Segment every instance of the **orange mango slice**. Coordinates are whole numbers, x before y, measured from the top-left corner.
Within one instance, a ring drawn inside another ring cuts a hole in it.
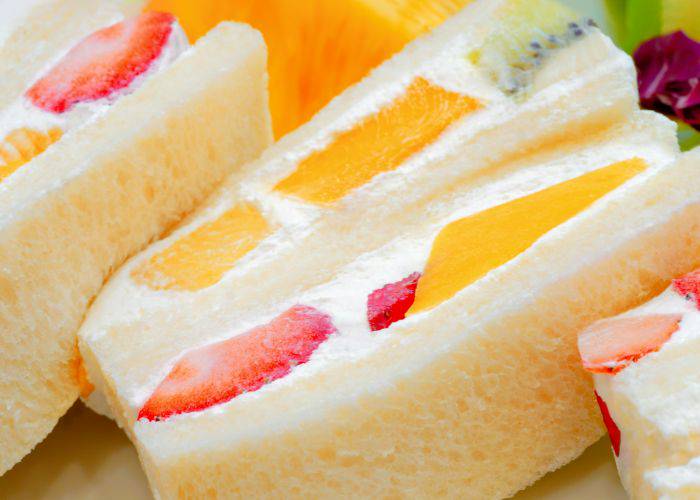
[[[203,225],[180,239],[163,251],[156,254],[132,272],[132,278],[138,283],[146,285],[155,290],[173,290],[196,291],[215,284],[232,268],[237,261],[257,246],[273,230],[258,209],[251,204],[243,203],[233,207],[214,221]]]
[[[526,250],[547,232],[581,212],[598,199],[619,186],[646,168],[646,163],[640,159],[632,159],[613,164],[516,200],[452,222],[441,231],[434,242],[424,274],[418,284],[415,301],[408,314],[413,314],[433,308],[496,268],[508,262]]]
[[[60,139],[62,132],[59,128],[52,128],[46,132],[42,132],[28,128],[21,128],[10,132],[0,144],[0,182],[22,166],[43,152],[51,145]]]
[[[479,108],[479,102],[470,97],[443,89],[418,76],[399,97],[375,114],[369,116],[347,131],[338,134],[326,148],[313,153],[299,164],[295,172],[277,184],[275,190],[314,203],[331,203],[341,198],[353,189],[361,186],[378,174],[396,169],[408,158],[436,140],[447,127],[458,119]]]

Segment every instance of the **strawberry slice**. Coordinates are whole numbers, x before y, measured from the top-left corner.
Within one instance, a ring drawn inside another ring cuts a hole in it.
[[[698,308],[700,309],[700,270],[696,270],[678,279],[673,280],[673,287],[678,293],[684,296],[689,300],[693,300]]]
[[[153,62],[159,57],[171,34],[175,17],[169,13],[148,12],[136,17],[97,31],[80,42],[74,47],[44,76],[27,91],[26,96],[34,105],[46,111],[60,113],[70,110],[75,104],[109,97],[118,91],[126,88],[140,75],[147,71]]]
[[[608,433],[615,456],[619,456],[621,440],[621,432],[611,416],[606,403],[595,390],[595,396],[603,418],[604,423],[607,429]]]
[[[658,351],[665,342],[678,330],[682,315],[676,314],[651,314],[646,316],[613,318],[600,321],[594,324],[579,335],[578,344],[584,368],[589,371],[599,373],[616,373],[650,353]]]
[[[287,375],[294,366],[307,362],[314,351],[332,334],[336,332],[329,316],[311,307],[296,305],[268,323],[230,339],[196,349],[187,353],[182,357],[140,410],[138,418],[145,418],[151,421],[165,419],[176,414],[194,412],[228,401],[243,393],[256,391],[266,384]]]
[[[392,323],[404,319],[407,312],[414,302],[417,285],[421,275],[418,271],[410,275],[406,278],[397,282],[388,284],[381,288],[372,292],[368,297],[367,310],[367,314],[371,331],[378,331],[389,327]]]

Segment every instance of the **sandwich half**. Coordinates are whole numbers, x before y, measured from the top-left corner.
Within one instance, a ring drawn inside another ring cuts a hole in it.
[[[257,156],[271,140],[265,69],[266,53],[261,35],[247,26],[223,23],[189,49],[174,17],[163,13],[147,13],[101,29],[79,42],[52,65],[43,69],[0,116],[0,325],[0,473],[5,472],[41,441],[78,396],[81,377],[75,336],[86,309],[112,270],[194,208],[226,175]]]
[[[478,186],[461,186],[412,212],[415,222],[377,249],[362,253],[316,286],[299,286],[286,296],[239,307],[192,296],[190,324],[174,309],[158,323],[143,313],[137,321],[120,315],[124,291],[112,284],[98,300],[80,337],[88,365],[102,370],[103,387],[120,421],[135,441],[155,493],[162,498],[197,496],[213,491],[219,495],[386,496],[408,491],[427,496],[453,494],[471,498],[506,497],[573,458],[600,436],[601,428],[589,396],[590,382],[576,361],[576,331],[598,318],[620,311],[655,293],[664,280],[697,264],[700,240],[697,190],[687,165],[676,165],[673,126],[658,116],[641,115],[635,120],[591,139],[587,146],[559,148],[521,163],[512,175]],[[348,226],[343,244],[360,231]],[[135,333],[146,337],[135,348]],[[297,260],[284,260],[292,270]]]
[[[691,264],[678,243],[650,257],[636,254],[641,246],[683,230],[697,243],[694,188],[672,164],[678,154],[673,125],[657,115],[638,112],[635,77],[630,60],[592,25],[552,2],[490,1],[475,2],[428,36],[418,40],[333,101],[310,122],[268,149],[259,160],[232,175],[222,189],[180,227],[119,269],[95,302],[80,332],[80,348],[93,391],[87,402],[98,407],[101,397],[137,444],[156,494],[166,498],[207,494],[390,495],[400,491],[480,497],[509,495],[577,455],[602,432],[586,392],[589,383],[576,362],[575,333],[582,325],[649,295],[664,278]],[[630,274],[616,295],[606,292],[603,273],[627,266]],[[583,285],[593,286],[584,300],[575,298]],[[383,307],[397,295],[398,309]],[[503,377],[503,393],[493,383]]]

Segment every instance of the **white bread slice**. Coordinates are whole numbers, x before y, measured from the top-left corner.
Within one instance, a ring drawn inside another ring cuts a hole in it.
[[[110,304],[111,314],[91,314],[84,328],[85,354],[90,381],[99,389],[87,403],[102,412],[109,411],[98,395],[112,383],[120,400],[142,385],[154,365],[163,366],[178,352],[179,344],[171,339],[198,335],[197,319],[204,305],[214,311],[233,310],[288,296],[291,291],[330,280],[336,270],[360,254],[382,246],[421,216],[425,203],[451,196],[452,189],[486,185],[490,180],[506,178],[515,169],[513,159],[531,154],[543,154],[568,142],[579,142],[625,120],[637,108],[636,84],[631,60],[595,29],[585,38],[553,53],[535,74],[533,83],[521,94],[509,94],[486,75],[483,67],[469,63],[463,55],[489,45],[484,41],[496,37],[513,2],[497,1],[476,2],[428,36],[413,43],[401,53],[374,71],[367,79],[343,93],[312,120],[268,149],[259,160],[232,175],[221,190],[188,222],[135,259],[115,275],[99,303]],[[458,120],[430,145],[413,155],[392,171],[384,172],[332,203],[313,203],[278,192],[273,188],[314,151],[323,150],[334,138],[374,113],[418,76],[424,76],[445,87],[482,98],[484,107]],[[161,289],[133,279],[133,272],[176,243],[244,201],[257,206],[276,228],[214,283],[197,290]],[[291,269],[285,262],[298,263]]]
[[[266,299],[255,286],[244,287],[259,303],[254,307],[231,296],[228,305],[194,293],[184,313],[172,305],[167,317],[142,309],[126,318],[121,303],[135,290],[124,286],[130,263],[97,300],[81,332],[81,347],[90,375],[100,369],[106,394],[120,421],[134,439],[156,495],[161,498],[217,496],[390,496],[409,493],[417,496],[504,497],[528,485],[543,474],[571,460],[600,436],[601,429],[589,396],[590,380],[579,367],[575,344],[576,332],[584,325],[650,297],[668,277],[697,265],[700,260],[700,197],[689,164],[671,165],[677,152],[673,124],[655,114],[641,113],[635,120],[590,138],[587,146],[564,145],[536,159],[528,158],[501,177],[490,182],[454,186],[453,192],[413,210],[406,206],[416,223],[403,226],[404,233],[418,235],[437,223],[435,216],[479,198],[479,189],[495,189],[491,203],[512,198],[513,177],[527,190],[635,155],[648,161],[650,168],[549,233],[518,257],[495,270],[435,308],[393,325],[370,348],[323,351],[287,376],[256,391],[199,412],[174,416],[158,423],[135,419],[140,407],[185,351],[231,337],[261,324],[288,307],[315,295],[298,277],[306,247],[291,261],[277,255],[269,266],[290,269],[289,275],[279,274],[272,285],[293,291],[287,297]],[[312,257],[323,277],[328,255],[349,244],[368,220],[356,220],[355,225],[345,224],[322,242],[338,241],[325,252],[315,249]],[[357,313],[347,295],[319,294],[315,304],[338,321],[339,340],[349,324],[344,309]],[[376,285],[364,265],[376,251],[349,266],[360,278],[348,281],[346,271],[329,273],[360,289],[353,292],[366,296]],[[400,255],[404,240],[398,236],[388,255]],[[267,292],[268,274],[258,269],[259,288]],[[547,179],[537,165],[543,161],[553,178]],[[478,200],[468,210],[480,210]],[[176,295],[165,294],[162,304]],[[331,285],[317,290],[338,290]]]
[[[10,32],[0,44],[0,72],[3,76],[0,82],[0,110],[10,105],[17,97],[21,95],[45,68],[57,60],[78,41],[98,29],[119,21],[125,17],[137,13],[144,2],[140,0],[37,0],[12,26]]]
[[[123,98],[89,125],[76,129],[0,184],[0,321],[0,394],[0,474],[8,469],[39,443],[78,396],[76,332],[88,305],[110,272],[124,260],[178,220],[204,198],[224,176],[255,157],[271,142],[271,126],[267,103],[266,50],[260,33],[244,25],[223,23],[168,68],[149,79],[134,93]]]

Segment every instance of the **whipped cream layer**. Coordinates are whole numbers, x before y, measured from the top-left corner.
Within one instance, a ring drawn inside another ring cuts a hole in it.
[[[92,123],[101,115],[107,111],[117,101],[123,97],[132,93],[142,85],[146,80],[169,66],[189,48],[189,43],[186,35],[178,22],[174,20],[168,39],[157,58],[151,62],[147,70],[138,76],[126,87],[116,90],[106,97],[86,102],[79,102],[65,112],[59,113],[44,110],[36,106],[24,95],[19,98],[11,105],[0,111],[0,145],[11,150],[12,144],[2,144],[3,140],[14,131],[25,129],[45,133],[53,129],[59,129],[64,135],[72,130]],[[61,53],[43,69],[38,74],[34,81],[38,81],[54,67],[66,54]]]
[[[614,374],[594,374],[596,390],[607,406],[610,416],[620,432],[619,455],[616,459],[621,478],[627,490],[634,498],[696,498],[700,493],[700,312],[693,296],[683,296],[672,286],[655,299],[622,315],[621,318],[638,317],[654,314],[677,315],[681,317],[678,328],[656,352],[652,352]]]

